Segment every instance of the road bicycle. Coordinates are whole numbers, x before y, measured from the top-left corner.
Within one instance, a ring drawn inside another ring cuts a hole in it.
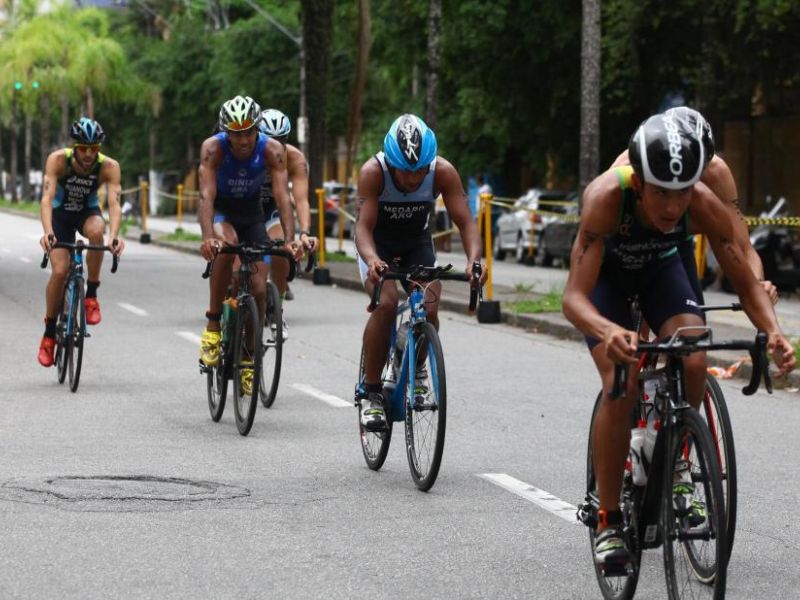
[[[441,267],[414,266],[405,271],[385,271],[374,288],[368,311],[377,308],[384,280],[397,280],[407,286],[408,298],[398,305],[390,340],[390,351],[382,373],[382,384],[387,417],[387,427],[381,431],[370,431],[363,427],[359,417],[359,429],[362,451],[369,469],[380,470],[386,458],[392,435],[393,422],[404,422],[407,459],[413,481],[420,490],[427,491],[434,485],[441,465],[445,438],[447,406],[445,368],[442,347],[436,328],[426,320],[425,303],[429,285],[436,280],[470,281],[466,273],[451,272],[452,265]],[[355,391],[355,404],[360,414],[364,391],[364,362],[366,349],[362,346],[358,382]],[[476,286],[470,290],[469,311],[474,313],[481,289]],[[474,278],[480,279],[481,263],[475,262],[472,269]]]
[[[85,341],[90,335],[87,330],[85,306],[85,281],[83,271],[83,252],[87,250],[112,252],[112,263],[111,272],[115,274],[119,263],[119,258],[110,246],[85,244],[81,239],[74,243],[60,242],[52,243],[51,235],[51,249],[64,248],[70,252],[70,264],[61,305],[57,315],[56,331],[55,362],[58,382],[63,384],[68,372],[70,391],[75,393],[79,386]],[[46,269],[49,259],[50,251],[44,253],[40,267]]]
[[[283,337],[278,336],[264,344],[262,318],[255,299],[250,291],[251,263],[262,260],[264,255],[281,256],[288,259],[290,270],[288,280],[293,280],[295,272],[295,263],[291,252],[283,247],[283,240],[273,240],[266,244],[226,243],[219,249],[218,254],[233,254],[239,258],[238,287],[235,297],[225,299],[220,323],[221,335],[220,359],[216,366],[209,367],[200,361],[200,373],[206,375],[208,404],[212,420],[218,422],[222,416],[226,403],[228,382],[232,380],[235,423],[241,436],[247,436],[252,427],[259,396],[262,389],[261,379],[269,374],[263,372],[263,360],[265,353],[271,350],[276,353]],[[263,389],[276,390],[281,364],[278,359],[272,364],[271,383]],[[209,278],[213,267],[213,260],[208,262],[202,277]],[[267,301],[277,302],[268,285]],[[243,385],[243,380],[252,376],[252,381],[249,386]],[[273,304],[274,310],[279,310],[279,306]]]
[[[271,408],[277,396],[282,361],[283,337],[283,302],[279,290],[273,281],[267,280],[267,300],[262,338],[262,368],[260,382],[260,397],[262,404],[265,408]],[[316,264],[316,252],[309,252],[304,272],[308,273],[312,271]]]
[[[742,393],[752,396],[763,380],[768,392],[772,391],[766,355],[766,335],[758,333],[754,341],[738,340],[715,343],[709,327],[680,328],[668,341],[638,344],[637,380],[639,398],[631,420],[640,422],[647,420],[649,411],[655,411],[657,433],[649,465],[643,460],[647,478],[643,485],[635,484],[630,470],[626,468],[621,496],[622,530],[632,560],[626,565],[594,565],[599,585],[604,598],[613,600],[633,598],[638,581],[643,550],[663,546],[663,558],[668,592],[670,599],[706,597],[721,599],[725,594],[728,547],[722,477],[719,464],[719,453],[703,418],[686,401],[682,358],[698,351],[723,350],[749,350],[753,365],[752,378]],[[578,508],[578,519],[590,528],[590,541],[593,554],[599,506],[592,454],[592,432],[590,428],[587,458],[587,492],[585,502]],[[611,398],[619,397],[626,390],[627,366],[616,366]],[[645,382],[657,381],[655,397],[651,402],[643,394]],[[592,427],[601,401],[599,395],[592,416]],[[703,332],[699,335],[687,335],[686,330]]]

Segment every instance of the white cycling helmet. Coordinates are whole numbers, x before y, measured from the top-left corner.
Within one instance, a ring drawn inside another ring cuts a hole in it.
[[[272,137],[280,138],[288,136],[291,131],[291,124],[289,118],[283,113],[276,109],[267,109],[262,112],[262,120],[259,127],[262,132]]]
[[[261,109],[257,102],[248,96],[238,96],[237,96],[225,102],[220,109],[219,116],[219,125],[221,130],[226,131],[243,131],[248,130],[258,125],[261,119]]]

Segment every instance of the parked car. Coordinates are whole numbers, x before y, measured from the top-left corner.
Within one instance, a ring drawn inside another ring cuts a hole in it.
[[[493,240],[493,256],[499,260],[504,259],[507,252],[514,252],[515,259],[519,262],[526,262],[546,225],[556,218],[529,211],[537,209],[552,212],[560,205],[548,205],[548,202],[561,202],[567,198],[568,193],[563,191],[555,191],[533,188],[517,200],[507,213],[500,216],[497,221],[497,230]]]
[[[563,267],[568,267],[571,250],[578,230],[578,222],[576,218],[579,214],[578,197],[577,191],[567,195],[566,201],[574,201],[575,204],[552,206],[551,211],[564,214],[565,219],[553,218],[544,227],[538,240],[534,259],[534,263],[539,266],[550,266],[557,260]]]
[[[334,236],[338,235],[338,231],[339,213],[338,208],[340,204],[342,192],[346,189],[347,195],[347,206],[353,206],[356,190],[353,186],[345,186],[344,184],[334,181],[328,181],[323,183],[323,187],[325,191],[324,203],[325,209],[325,226],[326,234]],[[351,228],[351,223],[345,216],[345,236],[348,236]]]

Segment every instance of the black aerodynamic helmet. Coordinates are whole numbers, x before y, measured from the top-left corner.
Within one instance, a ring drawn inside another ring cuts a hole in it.
[[[685,120],[690,128],[694,128],[696,134],[700,139],[703,145],[705,153],[706,164],[708,164],[715,155],[715,146],[713,134],[710,124],[700,112],[687,106],[678,106],[665,112],[672,113],[677,118]]]
[[[650,117],[642,123],[631,138],[628,147],[630,163],[638,176],[645,182],[665,188],[674,190],[687,188],[698,182],[707,163],[706,152],[696,125],[672,111],[668,111]]]

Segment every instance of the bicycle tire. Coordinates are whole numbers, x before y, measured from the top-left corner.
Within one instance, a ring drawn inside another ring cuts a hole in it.
[[[727,560],[727,545],[721,477],[715,451],[708,429],[700,415],[695,410],[685,409],[675,424],[665,464],[666,481],[670,482],[673,474],[685,465],[690,469],[691,481],[694,485],[693,500],[696,495],[705,505],[706,520],[692,528],[685,505],[676,509],[672,485],[667,485],[663,491],[661,513],[661,526],[664,533],[663,556],[668,593],[671,600],[682,600],[686,598],[706,597],[721,600],[725,595]]]
[[[418,385],[416,390],[411,388],[411,377],[408,376],[405,393],[405,425],[407,457],[412,479],[419,490],[428,491],[435,483],[441,464],[444,447],[446,427],[446,410],[447,406],[445,366],[441,344],[436,329],[429,322],[422,322],[414,326],[415,356],[409,357],[408,369],[416,368],[423,353],[425,353],[425,366],[428,375],[426,392],[423,402],[418,401]]]
[[[83,280],[79,278],[75,280],[73,302],[71,306],[71,314],[72,330],[68,347],[69,371],[69,375],[70,389],[73,393],[77,391],[80,380],[84,346],[86,329],[86,318],[84,290]]]
[[[282,301],[277,287],[273,282],[267,281],[267,304],[265,325],[262,329],[262,363],[260,383],[261,387],[260,394],[262,405],[267,408],[273,407],[279,385],[282,362],[283,332],[282,309]]]
[[[637,537],[637,504],[640,500],[641,493],[637,490],[630,490],[631,486],[630,482],[624,481],[622,496],[627,499],[622,502],[623,530],[626,534],[626,541],[632,557],[632,569],[624,576],[608,576],[604,575],[600,566],[595,563],[594,558],[596,532],[594,528],[589,527],[590,550],[597,581],[604,599],[609,600],[630,600],[634,597],[639,577],[642,551]],[[592,440],[595,418],[602,399],[602,390],[597,396],[590,423],[587,453],[586,478],[588,492],[597,498],[596,481],[593,463],[593,453]]]
[[[723,495],[725,503],[725,520],[727,531],[728,558],[731,554],[735,535],[738,502],[737,493],[738,488],[734,438],[728,408],[722,391],[715,377],[707,373],[706,382],[706,391],[702,406],[701,414],[705,419],[720,462],[720,469],[723,482]]]
[[[238,306],[234,339],[232,379],[233,379],[233,392],[234,412],[237,429],[242,436],[247,436],[252,427],[259,396],[262,352],[261,351],[261,323],[254,298],[250,296],[240,300]],[[253,381],[249,395],[242,388],[241,380],[243,371],[242,364],[244,360],[252,361]],[[252,348],[248,349],[248,337],[251,341]]]
[[[56,339],[55,360],[58,384],[63,384],[66,379],[68,367],[67,350],[69,341],[67,335],[68,312],[71,305],[71,285],[66,285],[61,307],[58,314],[56,328]]]
[[[224,412],[227,396],[227,390],[229,378],[229,366],[231,362],[230,351],[231,346],[230,342],[221,343],[220,350],[220,356],[218,364],[212,367],[208,367],[206,372],[207,394],[208,405],[211,418],[215,422],[219,422]],[[220,325],[223,332],[227,324],[223,315]]]
[[[382,467],[387,457],[392,435],[393,424],[389,410],[389,399],[384,396],[384,402],[387,412],[387,428],[383,431],[370,431],[362,426],[360,417],[361,411],[360,401],[356,399],[360,443],[365,462],[370,469],[376,471]],[[363,385],[365,376],[364,373],[364,367],[365,349],[362,344],[358,378],[359,386]],[[389,367],[388,362],[384,369],[384,374]]]

